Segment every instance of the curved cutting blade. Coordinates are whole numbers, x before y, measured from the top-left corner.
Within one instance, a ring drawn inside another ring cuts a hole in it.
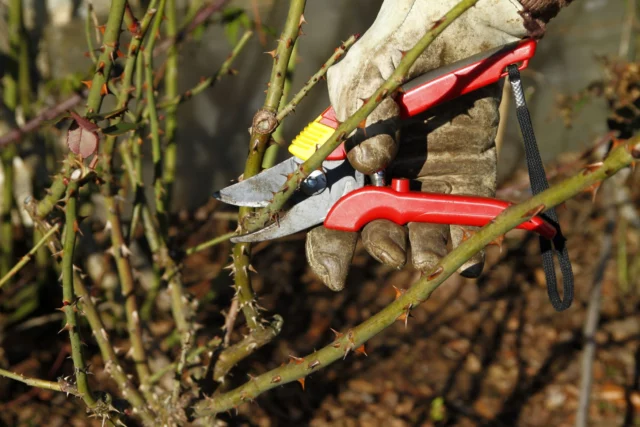
[[[364,175],[356,171],[345,161],[324,162],[328,186],[322,193],[304,198],[296,204],[272,224],[254,232],[232,238],[231,241],[235,243],[242,242],[256,242],[278,238],[298,232],[323,222],[334,203],[347,193],[364,186]],[[329,169],[332,165],[335,168]]]
[[[213,197],[225,203],[237,206],[258,207],[266,207],[273,198],[274,193],[280,189],[287,180],[287,176],[298,168],[302,161],[294,157],[290,158],[252,177],[234,184],[214,193]]]

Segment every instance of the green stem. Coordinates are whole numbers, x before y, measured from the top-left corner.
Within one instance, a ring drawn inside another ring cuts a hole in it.
[[[93,408],[97,405],[97,401],[92,394],[88,383],[87,372],[87,367],[82,350],[82,344],[78,329],[74,291],[74,270],[73,261],[77,228],[77,199],[79,186],[77,181],[72,180],[68,186],[65,219],[65,227],[63,245],[62,271],[63,291],[63,308],[66,318],[66,324],[64,329],[68,331],[71,344],[72,359],[74,363],[77,391],[89,408]]]
[[[97,60],[97,57],[95,53],[95,49],[93,41],[93,29],[92,15],[94,12],[92,3],[88,1],[87,8],[87,13],[85,21],[85,36],[89,55],[93,64],[96,64]]]
[[[208,89],[212,87],[225,75],[234,73],[231,66],[237,57],[253,34],[253,31],[246,31],[235,46],[230,54],[215,74],[201,81],[192,88],[179,95],[158,103],[157,108],[160,109],[168,109],[172,107],[177,106]],[[148,116],[148,111],[144,111],[144,116]]]
[[[2,198],[0,202],[0,276],[5,276],[8,272],[13,264],[14,257],[13,246],[13,237],[12,210],[14,205],[13,188],[14,174],[13,159],[17,153],[17,147],[13,144],[3,149],[0,154],[4,176],[4,180],[0,194]]]
[[[284,127],[280,119],[278,121],[278,126],[273,134],[273,140],[277,143],[269,145],[265,152],[262,164],[262,169],[267,169],[275,165],[280,146],[283,142],[283,135]],[[281,111],[285,105],[289,96],[290,91],[295,70],[295,66],[297,61],[299,41],[296,41],[295,45],[289,60],[282,97],[279,106],[279,111]]]
[[[273,67],[265,101],[263,107],[254,117],[249,144],[249,153],[245,164],[244,179],[248,179],[260,172],[266,148],[277,125],[275,116],[282,97],[288,64],[302,24],[302,16],[307,0],[292,0],[282,34],[279,40],[277,49],[273,55]],[[255,303],[255,299],[249,275],[251,244],[241,243],[235,245],[233,251],[233,257],[235,277],[235,287],[243,314],[251,329],[261,327],[259,314]],[[239,211],[239,223],[253,212],[251,208],[241,207]]]
[[[74,386],[63,381],[57,382],[53,382],[45,380],[27,377],[21,374],[14,373],[0,368],[0,376],[1,376],[18,381],[30,386],[50,390],[63,392],[78,396],[78,392]]]
[[[99,312],[94,303],[90,293],[78,271],[74,271],[74,292],[81,304],[80,311],[84,315],[88,322],[102,355],[106,369],[117,384],[122,393],[134,408],[134,412],[138,414],[146,423],[151,424],[153,421],[153,417],[148,411],[146,402],[143,397],[139,392],[131,383],[120,363],[113,347],[110,343],[109,337]],[[62,247],[58,237],[54,235],[52,239],[52,245],[49,246],[51,252],[56,253],[60,251]],[[49,234],[53,227],[48,227],[48,224],[40,220],[35,220],[42,233]]]
[[[156,103],[153,70],[153,51],[164,13],[166,0],[160,0],[156,16],[151,29],[151,34],[145,48],[144,58],[145,64],[146,100],[149,117],[153,167],[154,173],[153,178],[155,198],[156,213],[159,220],[161,234],[166,236],[168,226],[166,217],[167,213],[162,182],[162,151],[160,137],[160,128]]]
[[[107,213],[107,220],[111,227],[112,254],[115,260],[120,280],[121,290],[122,295],[125,300],[125,309],[128,333],[129,331],[133,353],[133,358],[136,370],[141,383],[145,385],[150,374],[146,353],[142,338],[142,331],[135,290],[135,282],[132,269],[129,258],[129,250],[125,243],[120,218],[119,206],[113,197],[105,197],[105,206]]]
[[[19,262],[3,277],[0,280],[0,288],[12,277],[32,259],[40,248],[48,241],[51,236],[59,230],[60,226],[56,224],[39,240],[27,254],[23,256]]]
[[[191,255],[229,240],[237,234],[236,232],[232,232],[225,234],[208,241],[189,248],[185,251],[187,255]]]
[[[470,258],[497,238],[531,218],[531,214],[540,208],[549,209],[579,194],[586,189],[612,176],[623,168],[627,167],[640,156],[640,137],[635,137],[624,145],[613,150],[600,168],[594,170],[590,168],[517,205],[512,206],[505,210],[491,223],[481,229],[470,238],[448,254],[430,274],[423,275],[421,279],[401,294],[396,300],[361,324],[338,336],[333,343],[292,363],[277,368],[256,377],[236,389],[199,402],[195,406],[196,417],[208,416],[229,410],[246,401],[251,401],[265,391],[302,378],[343,358],[398,320],[405,321],[411,310],[428,299],[439,286]]]
[[[276,117],[279,123],[283,121],[288,115],[295,111],[295,109],[301,101],[318,82],[322,80],[331,66],[336,63],[358,39],[359,35],[355,34],[350,37],[337,48],[331,56],[313,76],[308,80],[300,91],[294,95],[292,99],[285,106],[280,109]]]
[[[103,50],[96,64],[96,70],[93,77],[91,86],[86,105],[88,113],[99,113],[105,93],[103,89],[107,82],[118,50],[120,33],[127,0],[112,0],[103,40]]]
[[[162,177],[164,192],[162,196],[162,204],[167,209],[171,205],[177,160],[177,145],[176,141],[178,124],[177,119],[177,107],[173,105],[167,108],[165,112],[165,153]],[[164,81],[165,95],[168,99],[172,99],[178,95],[178,50],[175,44],[169,48],[166,64],[166,73]],[[177,13],[175,0],[168,0],[167,11],[167,37],[174,38],[177,34]],[[164,221],[168,222],[167,217]]]
[[[351,133],[386,97],[394,93],[406,80],[411,67],[418,58],[440,33],[446,29],[450,24],[472,6],[476,4],[478,0],[462,0],[433,25],[411,50],[407,52],[391,75],[365,103],[350,117],[339,126],[328,140],[308,159],[297,169],[276,194],[269,205],[250,218],[243,218],[241,225],[244,232],[252,232],[265,226],[271,219],[275,217],[283,207],[285,202],[291,197],[298,187],[299,183],[303,181],[312,171],[320,167],[325,158],[347,138]]]

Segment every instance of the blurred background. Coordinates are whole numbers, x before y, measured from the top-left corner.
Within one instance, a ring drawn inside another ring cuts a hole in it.
[[[604,70],[598,57],[624,55],[634,46],[629,41],[629,7],[624,0],[578,0],[550,23],[545,37],[524,76],[532,115],[544,161],[550,161],[561,153],[586,147],[606,131],[606,121],[598,119],[606,115],[607,103],[601,99],[584,102],[570,127],[565,126],[556,104],[559,95],[572,95],[603,77]],[[247,133],[254,113],[262,105],[271,67],[264,52],[275,47],[274,37],[264,35],[253,38],[234,66],[240,73],[238,78],[230,79],[185,104],[179,111],[179,174],[174,209],[199,207],[207,201],[212,191],[225,186],[243,172]],[[90,63],[83,42],[87,2],[66,0],[25,1],[27,25],[40,43],[39,63],[54,80],[68,78],[70,74],[85,72]],[[292,93],[296,92],[330,55],[341,41],[356,33],[363,33],[374,20],[381,4],[380,0],[327,0],[308,2],[305,13],[308,24],[299,43],[299,58],[293,78]],[[179,74],[181,92],[217,69],[232,47],[230,38],[221,25],[210,25],[196,39],[182,47]],[[302,103],[284,130],[285,141],[289,141],[328,105],[326,85],[321,83]],[[501,181],[505,180],[524,159],[514,108],[509,108],[510,115],[499,162]],[[232,5],[251,14],[256,11],[265,25],[274,30],[281,28],[288,8],[288,2],[269,0],[237,0]],[[93,5],[101,23],[106,17],[110,1],[94,0]],[[186,8],[190,1],[178,1]],[[281,158],[286,155],[286,150],[281,150]]]

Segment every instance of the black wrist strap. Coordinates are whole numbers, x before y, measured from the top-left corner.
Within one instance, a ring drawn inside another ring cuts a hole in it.
[[[556,228],[557,232],[553,241],[540,236],[540,244],[544,271],[546,278],[548,294],[551,303],[557,311],[563,311],[571,306],[574,294],[574,281],[572,268],[567,248],[565,244],[566,240],[562,234],[555,209],[553,208],[540,215]],[[549,188],[544,167],[539,152],[529,112],[524,95],[519,71],[517,65],[508,65],[508,73],[516,104],[516,112],[523,137],[527,164],[532,192],[535,195]],[[562,274],[564,299],[561,299],[557,289],[557,281],[554,263],[554,251],[557,256]]]

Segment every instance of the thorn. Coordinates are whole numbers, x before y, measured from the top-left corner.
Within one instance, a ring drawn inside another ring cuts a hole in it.
[[[318,359],[314,360],[314,361],[309,363],[308,368],[309,369],[311,370],[315,368],[321,364],[321,363]]]
[[[366,356],[368,356],[368,354],[366,352],[365,346],[363,343],[362,345],[354,350],[355,353],[358,354],[362,354]]]
[[[105,84],[104,82],[103,84],[100,91],[100,95],[103,96],[107,95],[109,93],[106,82]]]
[[[92,85],[92,80],[89,80],[85,81],[81,81],[81,83],[85,85],[88,89],[91,89]]]
[[[595,199],[598,191],[601,185],[601,181],[598,181],[585,189],[584,192],[590,192],[592,195],[591,200],[592,198],[592,203],[595,202]]]
[[[103,36],[105,34],[106,26],[107,25],[100,25],[95,27],[97,28],[95,29],[98,29]]]
[[[78,224],[78,220],[76,219],[73,224],[73,229],[74,233],[79,234],[82,236],[83,236],[83,234]]]
[[[103,72],[105,66],[105,62],[104,61],[100,61],[97,67],[96,72]]]
[[[277,56],[277,49],[273,49],[275,50],[265,52],[263,53],[269,54],[274,60]]]
[[[304,378],[300,378],[297,380],[301,385],[303,392],[305,389],[305,378],[303,377]]]
[[[301,364],[304,362],[304,358],[299,358],[292,355],[289,355],[290,361],[289,363],[293,362],[294,363],[297,365]]]
[[[444,270],[442,266],[438,266],[427,278],[428,281],[432,280],[439,276]]]
[[[127,246],[124,243],[120,245],[120,251],[123,257],[128,258],[132,253]]]
[[[249,263],[248,270],[254,273],[258,274],[257,270],[250,264]]]
[[[306,18],[305,20],[304,14],[301,14],[299,21],[299,26],[301,26],[306,23],[307,23]]]
[[[461,243],[466,241],[470,239],[475,233],[476,232],[472,232],[464,228],[462,228],[462,231],[463,235],[461,241]]]
[[[585,166],[584,170],[582,172],[582,176],[587,175],[596,171],[601,167],[603,166],[603,162],[596,162]]]
[[[534,217],[541,213],[545,208],[545,206],[546,205],[542,204],[538,206],[534,208],[533,208],[524,214],[521,218],[532,217]]]
[[[65,323],[65,325],[62,329],[58,331],[58,335],[59,334],[64,331],[71,331],[73,328],[73,326],[68,323]]]
[[[506,236],[502,235],[491,241],[488,245],[494,245],[499,247],[499,250],[502,255],[503,248],[503,244],[505,237]]]
[[[392,285],[395,291],[395,296],[394,300],[396,300],[405,293],[405,289],[400,289],[398,288],[394,285]]]
[[[330,328],[331,330],[335,335],[335,339],[340,339],[343,335],[344,337],[344,334],[337,331],[332,328]]]

